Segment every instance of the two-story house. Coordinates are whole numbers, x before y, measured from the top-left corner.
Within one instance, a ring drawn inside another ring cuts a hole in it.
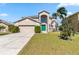
[[[26,31],[30,32],[34,32],[34,29],[36,25],[40,26],[41,27],[41,31],[42,33],[46,33],[52,31],[56,31],[57,27],[57,24],[54,18],[50,16],[49,17],[49,12],[48,12],[44,10],[44,11],[39,12],[37,16],[31,16],[25,17],[20,20],[16,21],[15,24],[17,26],[19,26],[20,30],[20,32],[28,32]]]

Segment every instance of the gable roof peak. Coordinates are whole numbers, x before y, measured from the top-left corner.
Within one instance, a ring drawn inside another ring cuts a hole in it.
[[[49,14],[49,12],[45,10],[42,10],[42,11],[37,14],[39,14],[43,12],[45,12]]]

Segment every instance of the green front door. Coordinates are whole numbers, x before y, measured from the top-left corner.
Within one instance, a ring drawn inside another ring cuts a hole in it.
[[[41,25],[41,29],[42,31],[46,31],[46,25]]]

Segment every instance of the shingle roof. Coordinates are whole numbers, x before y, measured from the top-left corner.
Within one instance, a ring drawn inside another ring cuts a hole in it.
[[[33,17],[25,17],[23,18],[22,19],[15,22],[13,23],[16,23],[24,20],[27,19],[34,21],[38,23],[41,23],[33,19],[34,18],[36,17],[31,18]]]
[[[37,14],[36,16],[27,16],[30,18],[34,19],[38,19],[38,18]],[[53,17],[49,16],[50,19],[53,19]]]
[[[21,19],[15,22],[14,23],[27,19],[34,20],[36,22],[40,23],[37,21],[39,20],[35,20],[33,19],[38,19],[38,16],[27,16],[29,17],[24,17]],[[53,17],[48,17],[51,19],[53,19]]]
[[[73,14],[67,17],[67,18],[77,14],[79,14],[79,12],[77,12]]]
[[[0,19],[0,23],[3,23],[7,25],[13,25],[9,23],[4,20]]]
[[[38,19],[38,16],[27,16],[30,18],[34,19]]]

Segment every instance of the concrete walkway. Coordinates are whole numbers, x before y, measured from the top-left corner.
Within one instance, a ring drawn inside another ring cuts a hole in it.
[[[14,33],[16,34],[12,34],[1,36],[0,37],[0,55],[14,55],[18,54],[18,53],[23,47],[30,39],[33,35],[35,33]]]

